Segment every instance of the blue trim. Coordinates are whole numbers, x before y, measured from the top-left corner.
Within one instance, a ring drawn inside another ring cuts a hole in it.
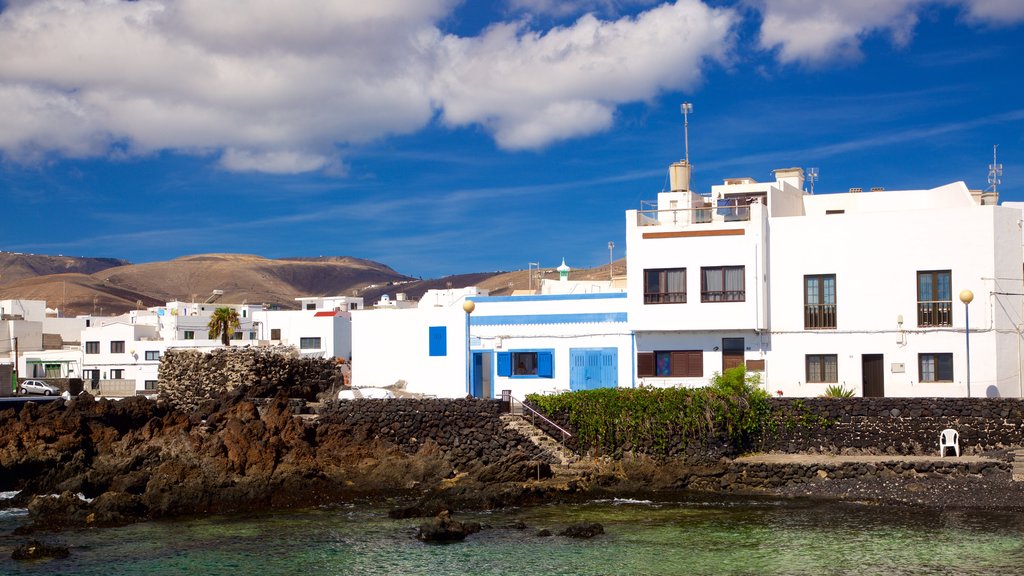
[[[591,323],[626,323],[629,315],[625,312],[610,312],[608,313],[551,314],[515,315],[473,316],[471,321],[474,326],[517,325]]]
[[[567,294],[531,295],[515,296],[473,296],[469,298],[475,302],[493,303],[496,302],[514,302],[547,301],[586,300],[611,299],[623,299],[627,297],[627,292],[617,292],[615,293],[601,293]]]

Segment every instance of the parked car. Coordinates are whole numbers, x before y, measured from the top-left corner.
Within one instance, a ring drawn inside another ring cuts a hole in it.
[[[380,388],[355,388],[351,389],[345,389],[338,392],[338,400],[348,400],[360,398],[379,399],[395,398],[394,393],[389,390]]]
[[[48,396],[55,395],[60,393],[60,389],[48,383],[37,380],[25,380],[19,384],[19,392],[22,394],[39,394]]]

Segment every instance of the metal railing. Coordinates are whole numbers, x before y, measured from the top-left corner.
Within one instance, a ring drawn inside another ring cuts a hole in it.
[[[836,304],[807,304],[804,311],[805,329],[832,328],[836,328]]]
[[[521,409],[524,409],[529,412],[531,424],[536,425],[536,419],[538,418],[559,431],[562,435],[562,444],[568,438],[573,437],[572,434],[545,416],[522,401],[512,396],[510,390],[502,390],[502,400],[509,402],[509,410],[510,414],[517,415],[515,410],[517,402]],[[524,413],[520,412],[520,416],[526,417]]]
[[[918,301],[918,326],[952,326],[952,301]]]
[[[642,208],[637,214],[637,226],[648,226],[669,225],[681,227],[697,224],[706,224],[714,222],[750,221],[750,209],[748,204],[737,200],[720,200],[718,206],[713,206],[709,204],[699,207],[680,208],[659,210]]]

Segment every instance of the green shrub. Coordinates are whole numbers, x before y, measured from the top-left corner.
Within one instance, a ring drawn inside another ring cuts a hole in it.
[[[713,438],[724,438],[738,450],[744,450],[763,438],[763,431],[771,425],[771,412],[768,402],[769,395],[760,386],[760,377],[740,366],[713,376],[709,386],[701,388],[611,388],[562,393],[557,395],[528,395],[528,400],[541,411],[550,415],[563,414],[567,416],[581,445],[601,452],[614,454],[628,444],[634,447],[653,446],[656,453],[669,454],[672,450],[668,439],[678,437],[685,443],[704,442]]]
[[[824,398],[849,398],[854,397],[854,390],[835,384],[827,387],[822,395]]]

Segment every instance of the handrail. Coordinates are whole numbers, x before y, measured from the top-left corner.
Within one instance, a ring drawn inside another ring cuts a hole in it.
[[[538,417],[561,432],[563,436],[562,441],[564,442],[567,437],[572,437],[572,434],[555,423],[536,410],[531,407],[522,401],[510,395],[506,395],[509,399],[509,405],[510,413],[514,414],[514,403],[517,402],[524,408],[530,411],[532,417]]]

